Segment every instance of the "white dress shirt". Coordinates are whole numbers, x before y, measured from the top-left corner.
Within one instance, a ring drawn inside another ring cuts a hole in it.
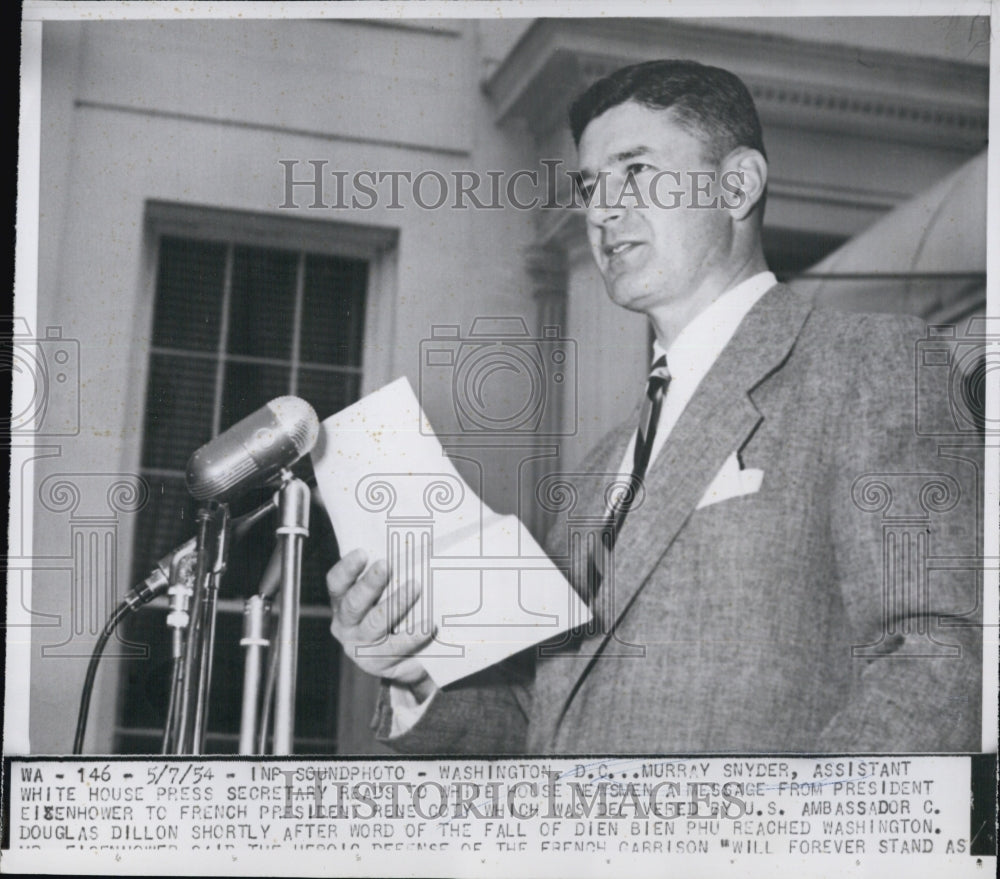
[[[665,354],[671,378],[662,406],[647,469],[652,465],[670,433],[699,384],[733,336],[740,323],[753,306],[777,282],[773,272],[765,271],[751,277],[724,293],[686,325],[667,350],[656,340],[653,345],[653,362]],[[419,720],[435,696],[419,704],[409,687],[392,684],[390,688],[390,701],[393,711],[390,737],[400,736]],[[632,472],[635,438],[634,432],[619,469],[626,482]]]
[[[727,291],[687,324],[668,348],[664,349],[658,340],[654,341],[652,363],[665,354],[671,378],[661,409],[647,470],[651,467],[696,389],[733,336],[740,323],[753,306],[777,282],[773,272],[765,271],[753,276]],[[635,440],[634,432],[618,469],[626,482],[632,471]]]

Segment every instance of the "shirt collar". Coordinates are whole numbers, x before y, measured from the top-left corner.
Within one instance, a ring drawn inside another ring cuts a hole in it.
[[[666,350],[656,339],[653,344],[653,362],[665,354],[673,386],[699,383],[733,336],[739,324],[754,305],[777,282],[773,272],[765,271],[750,277],[724,293],[686,325]]]

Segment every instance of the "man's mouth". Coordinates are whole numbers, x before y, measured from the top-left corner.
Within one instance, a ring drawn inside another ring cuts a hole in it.
[[[623,257],[632,252],[636,249],[641,246],[643,242],[637,241],[621,241],[606,245],[603,248],[604,255],[610,261]]]

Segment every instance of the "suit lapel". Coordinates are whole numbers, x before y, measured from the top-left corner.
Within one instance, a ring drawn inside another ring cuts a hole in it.
[[[646,476],[642,503],[632,508],[616,543],[612,578],[606,575],[594,610],[600,616],[598,631],[583,642],[579,657],[560,664],[568,676],[560,688],[565,694],[558,717],[564,714],[582,679],[599,653],[605,650],[615,628],[696,507],[705,490],[730,454],[742,447],[763,419],[749,393],[785,362],[812,306],[786,286],[777,285],[761,298],[742,321],[735,334],[698,387]],[[631,425],[624,428],[624,441],[615,442],[611,467],[616,470],[631,432]]]

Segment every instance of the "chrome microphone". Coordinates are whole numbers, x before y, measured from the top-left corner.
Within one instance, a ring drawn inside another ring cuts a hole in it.
[[[294,396],[284,396],[275,399],[234,425],[194,452],[187,464],[186,483],[190,494],[197,500],[227,502],[245,491],[264,485],[311,450],[318,438],[319,422],[316,413],[306,401]]]

